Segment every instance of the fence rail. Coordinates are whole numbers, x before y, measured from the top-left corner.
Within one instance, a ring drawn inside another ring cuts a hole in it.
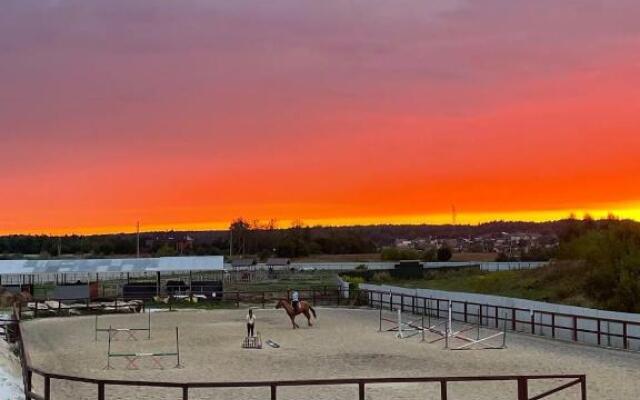
[[[431,383],[438,384],[440,389],[440,400],[447,400],[449,395],[449,387],[452,383],[469,382],[515,382],[516,388],[517,400],[536,400],[546,398],[551,395],[575,386],[579,387],[579,400],[587,400],[586,375],[520,375],[484,376],[428,377],[383,378],[316,379],[312,380],[249,381],[237,382],[168,382],[96,379],[49,373],[38,369],[28,367],[27,371],[28,377],[26,395],[27,400],[51,400],[51,385],[53,380],[61,380],[87,383],[97,385],[97,400],[105,400],[108,386],[122,386],[176,388],[182,390],[182,400],[188,400],[191,389],[253,388],[270,388],[270,400],[278,400],[278,388],[308,386],[346,386],[350,385],[358,387],[358,400],[365,400],[367,386],[379,384],[397,383],[401,384],[416,383]],[[563,380],[564,382],[545,391],[530,397],[529,382],[542,380]],[[44,391],[42,395],[33,391],[31,380],[33,374],[41,375],[44,380]]]
[[[552,339],[559,339],[559,332],[568,332],[569,340],[575,342],[586,342],[584,335],[591,335],[593,342],[599,346],[628,350],[640,350],[640,336],[631,334],[629,329],[633,327],[640,332],[640,322],[636,322],[609,318],[601,318],[554,312],[528,309],[433,297],[426,297],[388,291],[367,290],[368,304],[375,308],[386,308],[393,310],[399,308],[403,311],[410,311],[415,314],[428,314],[440,318],[448,313],[448,303],[452,303],[452,319],[456,321],[468,322],[472,321],[486,327],[498,328],[501,322],[506,322],[508,330],[529,333],[535,335],[545,336],[545,327]],[[594,329],[582,327],[586,322],[590,322]],[[529,315],[527,319],[522,319],[521,314]],[[559,323],[562,321],[570,321],[569,325]],[[619,346],[612,341],[618,338]],[[583,336],[583,341],[579,339],[579,334]]]
[[[192,389],[251,388],[269,388],[271,400],[278,400],[278,388],[300,386],[356,386],[358,390],[358,400],[364,400],[367,388],[377,384],[394,383],[402,384],[417,383],[430,383],[439,385],[440,400],[448,400],[449,388],[452,384],[463,382],[515,382],[516,400],[536,400],[546,398],[555,393],[578,386],[579,400],[587,400],[586,375],[510,375],[488,376],[423,377],[359,378],[337,379],[253,381],[239,382],[166,382],[104,379],[90,378],[53,373],[31,366],[29,354],[22,339],[19,344],[22,367],[25,396],[26,400],[50,400],[52,396],[52,382],[58,381],[78,382],[97,385],[97,400],[107,400],[107,389],[115,386],[172,388],[181,390],[183,400],[188,400]],[[336,305],[365,301],[372,305],[376,291],[353,291],[349,294],[340,289],[321,288],[300,291],[303,297],[312,302],[327,301],[334,301]],[[280,291],[262,292],[230,292],[229,296],[237,300],[236,306],[240,306],[240,301],[259,298],[265,305],[265,299],[288,296],[288,293]],[[541,393],[531,395],[530,381],[552,381],[553,387]],[[21,327],[19,322],[22,316],[20,310],[15,310],[14,316],[17,335],[21,340]],[[33,383],[34,375],[41,377],[43,382],[40,394],[35,389]],[[396,304],[390,299],[390,308]],[[384,304],[380,299],[380,305]]]
[[[452,320],[464,322],[474,322],[486,327],[497,328],[506,322],[507,328],[512,331],[596,345],[604,347],[636,351],[640,350],[640,332],[640,322],[608,318],[602,318],[555,312],[521,308],[467,301],[451,300],[453,306]],[[444,298],[420,296],[381,290],[355,290],[324,286],[299,290],[300,297],[315,305],[351,305],[360,306],[365,305],[375,308],[401,309],[416,314],[429,314],[435,317],[446,315],[449,299]],[[58,304],[58,308],[40,309],[45,300],[34,301],[31,308],[22,308],[21,317],[27,310],[35,317],[49,313],[61,315],[71,309],[98,312],[109,308],[116,311],[127,306],[128,299],[120,297],[110,297],[95,300],[61,299],[51,299]],[[280,298],[289,298],[290,292],[282,290],[270,291],[226,291],[219,297],[212,301],[224,301],[239,307],[243,304],[260,304],[263,308]],[[145,298],[142,305],[143,309],[152,304]],[[170,300],[169,307],[173,304],[179,304],[179,300]],[[68,305],[62,305],[67,300]]]

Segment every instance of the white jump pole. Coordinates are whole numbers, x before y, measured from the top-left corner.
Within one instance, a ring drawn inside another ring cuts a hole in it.
[[[451,336],[452,329],[453,329],[451,325],[452,325],[452,304],[451,300],[449,300],[448,305],[448,324],[449,328],[447,332],[448,337],[450,334]]]

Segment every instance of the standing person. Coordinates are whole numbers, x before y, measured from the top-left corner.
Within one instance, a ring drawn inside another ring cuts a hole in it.
[[[250,308],[246,317],[247,323],[247,336],[249,337],[253,337],[255,329],[254,328],[256,319],[252,309]]]
[[[291,294],[291,300],[293,309],[297,312],[298,311],[299,301],[299,293],[295,290],[293,290]]]

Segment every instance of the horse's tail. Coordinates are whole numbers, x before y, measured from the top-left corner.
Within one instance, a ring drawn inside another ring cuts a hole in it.
[[[310,306],[309,307],[309,308],[311,312],[312,313],[314,318],[317,319],[317,315],[314,308]]]

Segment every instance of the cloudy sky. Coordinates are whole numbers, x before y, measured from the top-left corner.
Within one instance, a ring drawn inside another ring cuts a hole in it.
[[[640,217],[640,1],[404,0],[308,0],[206,0],[76,1],[6,0],[0,3],[0,232],[95,232],[132,230],[139,219],[145,229],[224,228],[232,218],[277,219],[283,227],[296,218],[308,223],[341,224],[381,222],[450,222],[452,204],[458,212],[458,223],[502,219],[551,219],[584,212]]]

